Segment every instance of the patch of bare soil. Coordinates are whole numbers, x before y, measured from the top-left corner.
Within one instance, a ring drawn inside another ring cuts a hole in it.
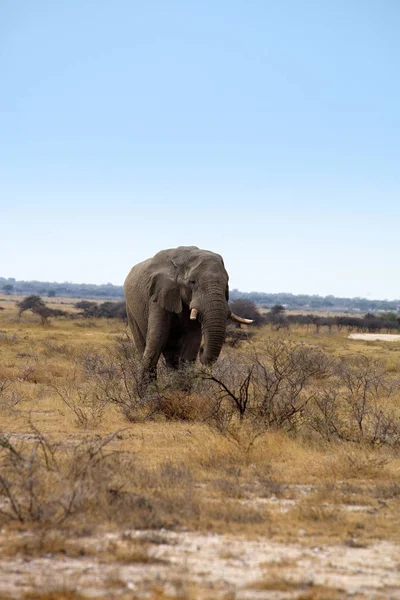
[[[0,598],[27,598],[33,590],[42,594],[57,593],[64,594],[73,592],[77,597],[98,598],[172,598],[258,600],[328,600],[347,598],[383,600],[400,598],[400,548],[391,542],[379,542],[367,547],[352,547],[344,545],[326,545],[310,548],[297,544],[276,543],[266,539],[248,540],[228,535],[144,531],[105,535],[101,537],[80,538],[74,552],[48,552],[28,560],[17,554],[0,560]],[[3,535],[0,545],[10,544],[10,537],[5,540]],[[128,549],[129,544],[136,550]]]
[[[400,341],[400,334],[392,334],[370,333],[353,333],[348,336],[349,339],[369,341],[385,341],[396,342]]]

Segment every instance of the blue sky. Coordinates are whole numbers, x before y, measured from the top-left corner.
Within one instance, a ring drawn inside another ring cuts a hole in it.
[[[312,293],[383,298],[400,298],[399,258],[400,254],[400,3],[396,0],[242,0],[78,1],[4,0],[0,2],[0,207],[1,211],[0,276],[27,279],[121,284],[132,265],[163,248],[193,244],[223,254],[232,286],[245,291]]]

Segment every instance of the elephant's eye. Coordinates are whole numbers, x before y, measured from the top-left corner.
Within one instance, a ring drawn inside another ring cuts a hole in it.
[[[195,283],[195,280],[189,280],[189,284],[194,285],[195,285],[196,281]]]

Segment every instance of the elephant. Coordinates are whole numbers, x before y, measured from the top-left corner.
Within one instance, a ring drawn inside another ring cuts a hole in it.
[[[219,254],[193,246],[182,246],[172,249],[161,250],[154,256],[134,266],[129,273],[124,284],[128,321],[138,353],[142,357],[144,372],[148,374],[150,379],[156,377],[156,367],[162,353],[167,366],[172,369],[177,369],[184,364],[193,363],[199,354],[202,365],[211,365],[219,357],[225,336],[226,324],[228,318],[240,323],[253,323],[248,319],[244,319],[233,314],[228,305],[229,296],[228,275],[222,258]]]

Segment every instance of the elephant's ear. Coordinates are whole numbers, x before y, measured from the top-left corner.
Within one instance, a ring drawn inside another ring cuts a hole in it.
[[[153,301],[158,303],[161,307],[170,312],[180,313],[182,310],[182,303],[179,288],[176,281],[163,272],[159,272],[152,276],[150,284],[150,296]]]

